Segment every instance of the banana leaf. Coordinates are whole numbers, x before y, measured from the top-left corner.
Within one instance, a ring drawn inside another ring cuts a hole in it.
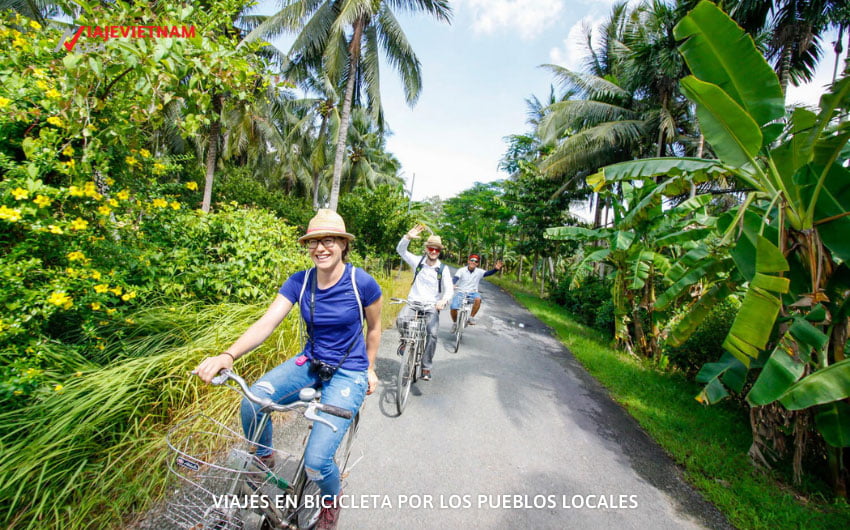
[[[702,403],[713,404],[718,402],[729,395],[726,386],[738,392],[742,389],[746,378],[747,368],[732,355],[724,353],[720,360],[714,363],[708,363],[704,365],[696,377],[696,382],[707,383],[696,399]]]
[[[834,447],[850,447],[850,405],[844,402],[837,401],[820,407],[815,416],[815,424],[817,429],[822,435],[827,443]]]
[[[730,295],[733,290],[728,282],[712,286],[696,303],[689,308],[685,316],[668,332],[667,344],[675,347],[683,344],[693,333],[703,321],[707,315],[715,305]]]
[[[752,165],[762,145],[763,136],[758,124],[732,97],[715,84],[703,81],[693,76],[687,76],[681,80],[680,85],[683,92],[688,99],[695,103],[698,119],[706,141],[710,144],[720,160],[734,167]],[[763,190],[763,184],[754,178],[742,177],[747,184],[757,189]]]
[[[806,364],[794,354],[793,339],[789,332],[784,335],[768,360],[747,396],[747,401],[754,406],[766,405],[776,400],[796,382],[803,374]]]
[[[710,160],[695,158],[645,158],[606,166],[599,172],[587,177],[586,183],[598,193],[608,182],[635,180],[640,180],[662,176],[675,177],[687,177],[695,184],[713,179],[731,176],[737,172],[726,167],[717,160]]]
[[[802,379],[786,391],[778,400],[789,410],[800,410],[817,405],[821,405],[850,397],[850,359],[845,359],[813,373]]]
[[[713,3],[705,1],[700,3],[674,27],[673,33],[677,40],[687,39],[679,48],[691,72],[698,78],[717,85],[752,116],[758,128],[784,116],[784,99],[778,78],[761,53],[757,50],[751,37]]]

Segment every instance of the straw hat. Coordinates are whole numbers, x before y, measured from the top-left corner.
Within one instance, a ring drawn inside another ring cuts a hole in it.
[[[424,245],[426,247],[437,247],[443,250],[444,248],[440,236],[434,235],[429,236]]]
[[[346,232],[345,222],[341,216],[334,211],[329,209],[319,209],[315,216],[309,222],[306,234],[298,239],[299,243],[311,239],[315,239],[330,236],[342,237],[349,240],[354,240],[355,236]]]

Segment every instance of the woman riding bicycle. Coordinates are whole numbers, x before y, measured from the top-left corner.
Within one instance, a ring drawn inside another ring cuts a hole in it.
[[[252,393],[282,404],[294,402],[303,387],[322,387],[321,402],[349,410],[356,415],[366,395],[374,392],[378,384],[375,363],[381,335],[380,317],[382,300],[380,286],[368,273],[345,263],[353,235],[346,232],[344,221],[335,211],[320,209],[309,224],[306,234],[298,240],[308,249],[315,268],[297,272],[288,278],[264,315],[224,352],[217,356],[206,358],[194,372],[207,383],[223,369],[232,367],[235,360],[259,346],[286,316],[297,301],[307,329],[307,341],[301,354],[282,363],[261,377],[251,388]],[[333,458],[351,420],[323,414],[337,428],[336,432],[326,425],[314,423],[304,454],[307,476],[318,485],[323,495],[323,506],[317,528],[335,528],[340,506],[335,501],[341,490],[340,473]],[[243,428],[249,440],[259,420],[259,405],[243,399],[241,410]],[[273,466],[272,424],[267,422],[255,454],[269,467]],[[367,331],[364,341],[361,315],[365,316]]]

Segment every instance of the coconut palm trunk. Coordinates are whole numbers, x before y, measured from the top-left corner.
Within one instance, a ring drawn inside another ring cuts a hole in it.
[[[332,180],[332,185],[328,209],[336,211],[338,202],[343,162],[346,149],[346,141],[350,120],[350,116],[357,71],[360,55],[362,35],[365,27],[366,18],[360,17],[354,25],[354,30],[349,47],[349,70],[339,127]]]
[[[221,113],[223,100],[223,96],[219,95],[214,95],[212,99],[212,122],[210,126],[209,136],[205,164],[205,182],[202,205],[202,211],[206,213],[210,212],[212,191],[216,164],[218,156],[218,147],[221,131]]]

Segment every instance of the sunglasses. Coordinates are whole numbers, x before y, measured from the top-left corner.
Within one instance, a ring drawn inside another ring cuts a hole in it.
[[[469,261],[474,263],[478,263],[480,261],[477,259],[469,259]]]
[[[427,247],[427,251],[430,252],[439,252],[441,249],[437,247]]]

